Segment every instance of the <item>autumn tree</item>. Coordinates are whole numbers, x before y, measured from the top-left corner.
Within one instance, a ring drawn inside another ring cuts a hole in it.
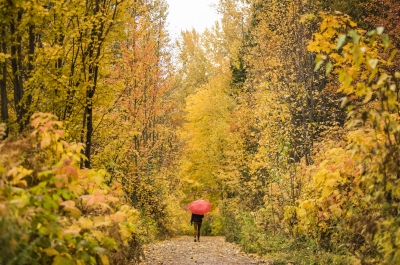
[[[25,128],[31,114],[35,111],[52,112],[65,121],[71,138],[85,143],[85,166],[90,167],[93,139],[93,128],[96,120],[93,103],[103,98],[102,93],[110,89],[101,80],[109,69],[110,55],[109,45],[114,34],[119,32],[118,28],[125,17],[125,4],[129,5],[128,1],[90,1],[83,4],[79,2],[54,2],[50,3],[26,1],[15,4],[3,2],[1,31],[2,37],[2,116],[4,121],[8,120],[9,127],[12,132],[21,131]],[[100,92],[98,98],[96,92]]]
[[[106,81],[107,85],[114,88],[113,94],[109,97],[114,100],[108,104],[104,103],[98,108],[103,117],[96,130],[94,135],[98,140],[94,144],[95,151],[94,160],[95,165],[99,167],[105,167],[117,180],[122,182],[125,191],[131,200],[133,205],[142,211],[143,215],[149,219],[149,223],[156,221],[160,232],[170,232],[175,229],[174,224],[165,222],[165,218],[172,218],[167,208],[175,204],[167,200],[176,194],[176,178],[175,174],[179,140],[175,131],[180,122],[179,104],[172,103],[171,96],[174,92],[171,83],[172,68],[170,60],[170,43],[166,26],[167,6],[165,1],[145,1],[129,10],[131,19],[124,24],[124,31],[127,38],[114,43],[112,48],[118,56],[111,67],[112,71]],[[114,128],[111,132],[108,128]],[[153,223],[151,229],[155,229]]]

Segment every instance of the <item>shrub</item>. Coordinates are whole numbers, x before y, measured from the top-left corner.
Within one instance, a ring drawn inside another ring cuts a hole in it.
[[[62,123],[55,120],[56,116],[41,113],[33,115],[31,124],[33,128],[32,133],[13,140],[0,141],[0,242],[2,249],[0,264],[111,264],[125,264],[127,259],[137,259],[140,254],[139,213],[124,202],[121,184],[115,182],[107,186],[104,181],[108,178],[106,171],[98,170],[80,169],[79,166],[84,157],[81,153],[83,145],[78,143],[69,143],[63,140]]]

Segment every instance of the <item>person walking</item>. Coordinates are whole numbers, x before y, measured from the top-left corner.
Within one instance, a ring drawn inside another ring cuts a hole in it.
[[[202,223],[202,219],[204,218],[204,215],[196,214],[192,213],[191,220],[191,225],[195,226],[194,227],[194,242],[199,242],[200,242],[200,231]],[[196,240],[196,235],[197,237],[197,241]]]
[[[203,217],[204,219],[204,214],[209,212],[211,208],[211,204],[206,200],[199,199],[190,203],[189,209],[192,213],[191,220],[191,225],[194,225],[194,242],[200,242],[200,232],[202,221]],[[197,241],[196,239],[197,236]]]

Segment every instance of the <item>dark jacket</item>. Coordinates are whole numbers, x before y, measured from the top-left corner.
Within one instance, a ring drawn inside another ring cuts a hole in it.
[[[192,214],[191,219],[191,223],[194,222],[202,223],[202,219],[204,216],[205,215]]]

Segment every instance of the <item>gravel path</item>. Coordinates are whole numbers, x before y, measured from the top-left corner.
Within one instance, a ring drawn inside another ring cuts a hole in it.
[[[251,256],[244,253],[240,250],[240,247],[235,244],[226,242],[224,237],[201,237],[201,242],[193,242],[192,237],[185,236],[149,245],[150,246],[145,247],[144,253],[147,259],[139,265],[188,265],[192,264],[223,265],[239,265],[262,264],[266,265],[270,263],[261,260],[257,256],[253,255]]]

